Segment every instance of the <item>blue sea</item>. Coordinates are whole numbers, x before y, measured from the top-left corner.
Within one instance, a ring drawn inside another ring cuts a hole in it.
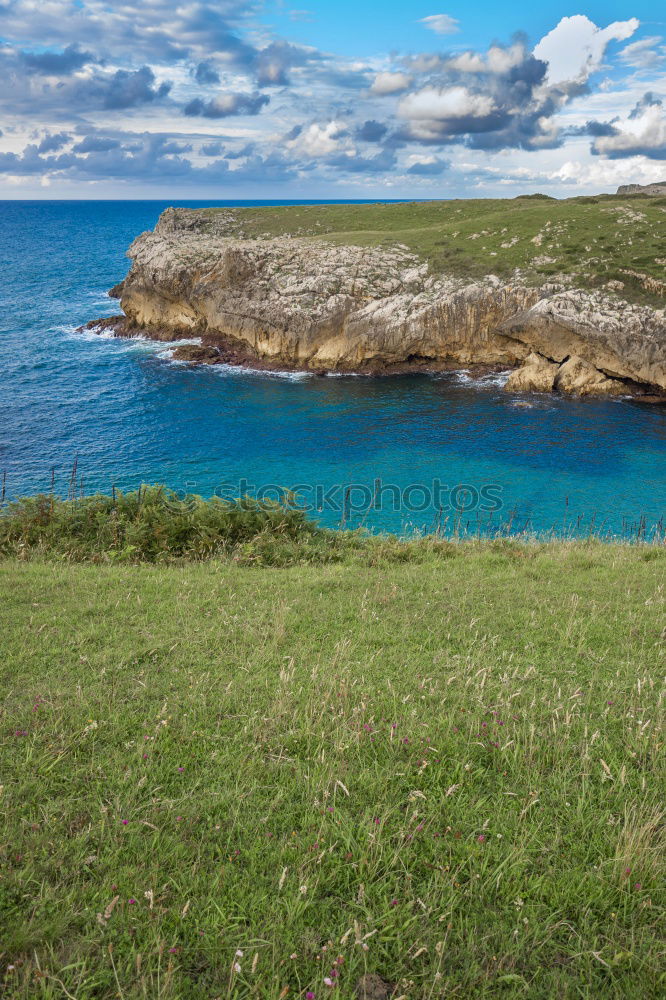
[[[119,311],[106,292],[127,273],[126,248],[137,234],[153,227],[167,202],[12,202],[0,202],[0,346],[0,474],[6,474],[6,499],[51,489],[66,495],[75,461],[78,489],[86,492],[136,488],[142,483],[164,483],[178,491],[224,496],[247,492],[271,496],[279,488],[294,489],[325,524],[406,533],[425,530],[519,531],[638,536],[657,531],[666,510],[666,409],[622,400],[579,400],[546,395],[521,399],[503,391],[501,374],[482,378],[463,370],[438,376],[325,377],[188,366],[170,361],[167,347],[142,340],[126,341],[76,331],[82,323]]]

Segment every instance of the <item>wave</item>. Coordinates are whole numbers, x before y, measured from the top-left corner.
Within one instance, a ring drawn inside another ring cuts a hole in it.
[[[493,372],[478,376],[474,376],[468,369],[462,369],[451,373],[457,383],[466,386],[483,389],[504,388],[512,370],[507,370],[499,372]]]

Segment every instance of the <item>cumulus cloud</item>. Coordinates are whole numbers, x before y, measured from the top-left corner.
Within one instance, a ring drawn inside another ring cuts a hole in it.
[[[428,87],[404,97],[398,106],[398,115],[413,121],[433,121],[451,123],[458,119],[464,119],[466,124],[470,120],[487,117],[496,109],[493,98],[486,94],[474,93],[462,86],[455,86],[450,88],[440,88]],[[463,131],[467,130],[463,124]]]
[[[258,52],[255,60],[257,81],[260,86],[285,85],[289,82],[289,70],[295,67],[302,66],[309,62],[320,58],[316,52],[284,41],[275,41]]]
[[[428,177],[432,177],[440,175],[450,169],[450,162],[440,157],[432,156],[431,157],[413,158],[411,164],[407,170],[408,174]]]
[[[355,135],[358,140],[371,143],[375,143],[381,141],[387,133],[388,128],[385,124],[372,120],[367,120],[357,128]]]
[[[119,70],[109,78],[104,80],[91,81],[91,92],[100,94],[102,106],[106,109],[113,110],[130,108],[145,103],[154,101],[166,96],[171,88],[171,82],[164,82],[155,87],[156,79],[153,71],[149,66],[145,66],[136,71]]]
[[[186,116],[199,116],[211,119],[219,119],[234,115],[257,115],[270,100],[268,96],[257,93],[250,94],[238,93],[227,93],[214,98],[207,101],[201,98],[195,98],[184,107],[183,111]]]
[[[198,63],[194,69],[193,74],[195,81],[201,85],[212,84],[216,84],[220,83],[220,76],[211,61],[207,60]]]
[[[596,138],[592,146],[592,153],[611,159],[620,159],[629,157],[642,156],[656,160],[666,160],[666,115],[661,101],[644,106],[638,116],[630,115],[631,123],[615,128],[613,134]]]
[[[413,83],[413,77],[403,72],[381,72],[376,75],[374,80],[370,89],[371,94],[378,96],[385,96],[401,92],[407,89]]]
[[[486,149],[519,148],[527,149],[550,148],[559,144],[561,139],[552,119],[555,113],[571,95],[571,88],[548,88],[545,83],[547,64],[530,53],[522,40],[508,46],[492,45],[485,54],[470,51],[450,56],[439,56],[429,64],[429,77],[432,82],[402,97],[396,110],[405,123],[400,135],[407,140],[433,144],[464,143],[472,148]]]
[[[394,169],[398,160],[394,150],[385,148],[376,154],[368,157],[360,156],[353,149],[324,158],[324,162],[327,167],[337,168],[352,174],[383,174]]]
[[[652,92],[648,90],[637,103],[628,116],[630,120],[640,118],[648,108],[662,107],[663,101]]]
[[[342,150],[344,146],[342,140],[349,136],[345,124],[339,121],[334,120],[323,124],[313,123],[299,131],[287,144],[293,150],[310,157],[318,158],[328,156]]]
[[[202,166],[195,166],[185,154],[192,151],[192,144],[164,134],[143,133],[139,134],[127,134],[119,139],[102,135],[89,137],[87,156],[74,151],[56,156],[40,154],[36,144],[28,144],[21,153],[0,153],[0,174],[22,177],[37,175],[80,181],[111,179],[122,181],[149,181],[154,184],[179,182],[187,185],[221,181],[238,184],[268,177],[273,181],[288,181],[296,175],[292,165],[278,153],[265,156],[253,155],[246,158],[231,169],[226,159],[214,159]]]
[[[52,134],[48,134],[42,139],[37,148],[40,154],[58,151],[70,142],[71,138],[71,134],[64,132]]]
[[[224,152],[224,147],[222,143],[218,141],[219,142],[212,142],[203,144],[200,148],[201,154],[208,157],[220,157]]]
[[[418,21],[430,30],[441,35],[446,35],[455,33],[459,31],[459,21],[447,14],[437,14],[426,16]]]
[[[623,41],[632,36],[638,28],[640,23],[636,18],[615,22],[602,29],[583,14],[562,18],[556,27],[541,39],[534,49],[535,57],[546,62],[548,66],[547,82],[552,85],[570,82],[585,83],[591,74],[600,68],[608,45],[612,41]]]
[[[82,51],[74,44],[70,44],[61,52],[55,51],[33,52],[25,51],[20,53],[20,58],[27,70],[44,75],[61,76],[71,74],[88,63],[96,61],[90,52]]]
[[[72,151],[75,153],[91,153],[106,152],[118,148],[120,144],[119,140],[110,136],[96,135],[92,134],[87,136],[74,146]]]
[[[408,177],[434,184],[445,171],[503,182],[505,171],[513,170],[511,183],[534,176],[534,169],[519,173],[526,154],[538,153],[531,162],[559,163],[563,157],[545,152],[588,136],[596,170],[584,176],[614,178],[628,156],[632,172],[663,159],[663,113],[657,69],[664,57],[663,39],[656,35],[630,42],[639,24],[634,18],[599,27],[582,14],[565,18],[532,49],[522,34],[479,51],[440,50],[351,61],[281,38],[258,22],[262,9],[252,0],[155,0],[143,5],[85,0],[0,0],[0,114],[5,132],[0,172],[77,180],[128,180],[246,183],[315,178],[337,182],[351,177],[356,184],[401,183]],[[624,87],[616,72],[610,77],[613,92],[604,97],[593,75],[609,56],[633,75]],[[429,14],[420,24],[443,38],[459,28],[451,14]],[[205,133],[176,136],[170,130],[197,119],[208,122]],[[224,132],[209,123],[245,115]],[[645,81],[643,97],[636,103],[635,89],[638,72]],[[261,114],[270,102],[274,115]],[[557,183],[574,183],[562,174]],[[584,114],[581,96],[590,101]]]

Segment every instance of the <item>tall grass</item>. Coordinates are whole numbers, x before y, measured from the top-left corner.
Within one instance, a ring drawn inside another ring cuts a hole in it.
[[[22,498],[7,505],[0,515],[0,555],[21,557],[47,555],[73,560],[136,562],[159,562],[181,559],[197,561],[224,555],[279,564],[312,558],[323,561],[334,556],[337,547],[334,533],[318,528],[288,494],[282,503],[245,497],[232,501],[215,498],[207,501],[196,495],[181,496],[162,486],[143,486],[139,490],[125,493],[114,489],[110,495],[76,496],[63,500],[51,493]]]
[[[0,996],[12,1000],[375,1000],[658,1000],[666,987],[664,956],[664,588],[666,548],[578,542],[527,545],[498,540],[480,544],[401,545],[409,560],[368,566],[363,555],[384,542],[360,545],[354,563],[257,571],[225,560],[142,565],[0,560],[0,761]]]

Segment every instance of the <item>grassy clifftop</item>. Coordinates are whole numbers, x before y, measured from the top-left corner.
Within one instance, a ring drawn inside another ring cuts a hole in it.
[[[229,232],[248,237],[290,235],[302,237],[324,237],[332,242],[371,246],[402,244],[428,262],[433,273],[447,272],[472,278],[492,272],[505,277],[520,267],[526,280],[542,281],[554,275],[569,275],[582,286],[603,286],[608,280],[623,282],[624,288],[619,290],[624,297],[663,305],[666,288],[656,289],[645,278],[663,282],[666,277],[666,197],[601,195],[560,201],[543,196],[529,196],[512,199],[480,199],[427,202],[208,209],[201,213],[212,220],[223,212]]]
[[[215,562],[163,567],[0,561],[0,633],[3,637],[1,726],[3,835],[0,847],[0,983],[6,997],[187,1000],[387,997],[428,1000],[438,997],[598,997],[642,1000],[663,995],[664,822],[663,817],[663,550],[655,548],[570,544],[544,547],[468,547],[458,557],[378,567],[351,565],[258,569]]]

